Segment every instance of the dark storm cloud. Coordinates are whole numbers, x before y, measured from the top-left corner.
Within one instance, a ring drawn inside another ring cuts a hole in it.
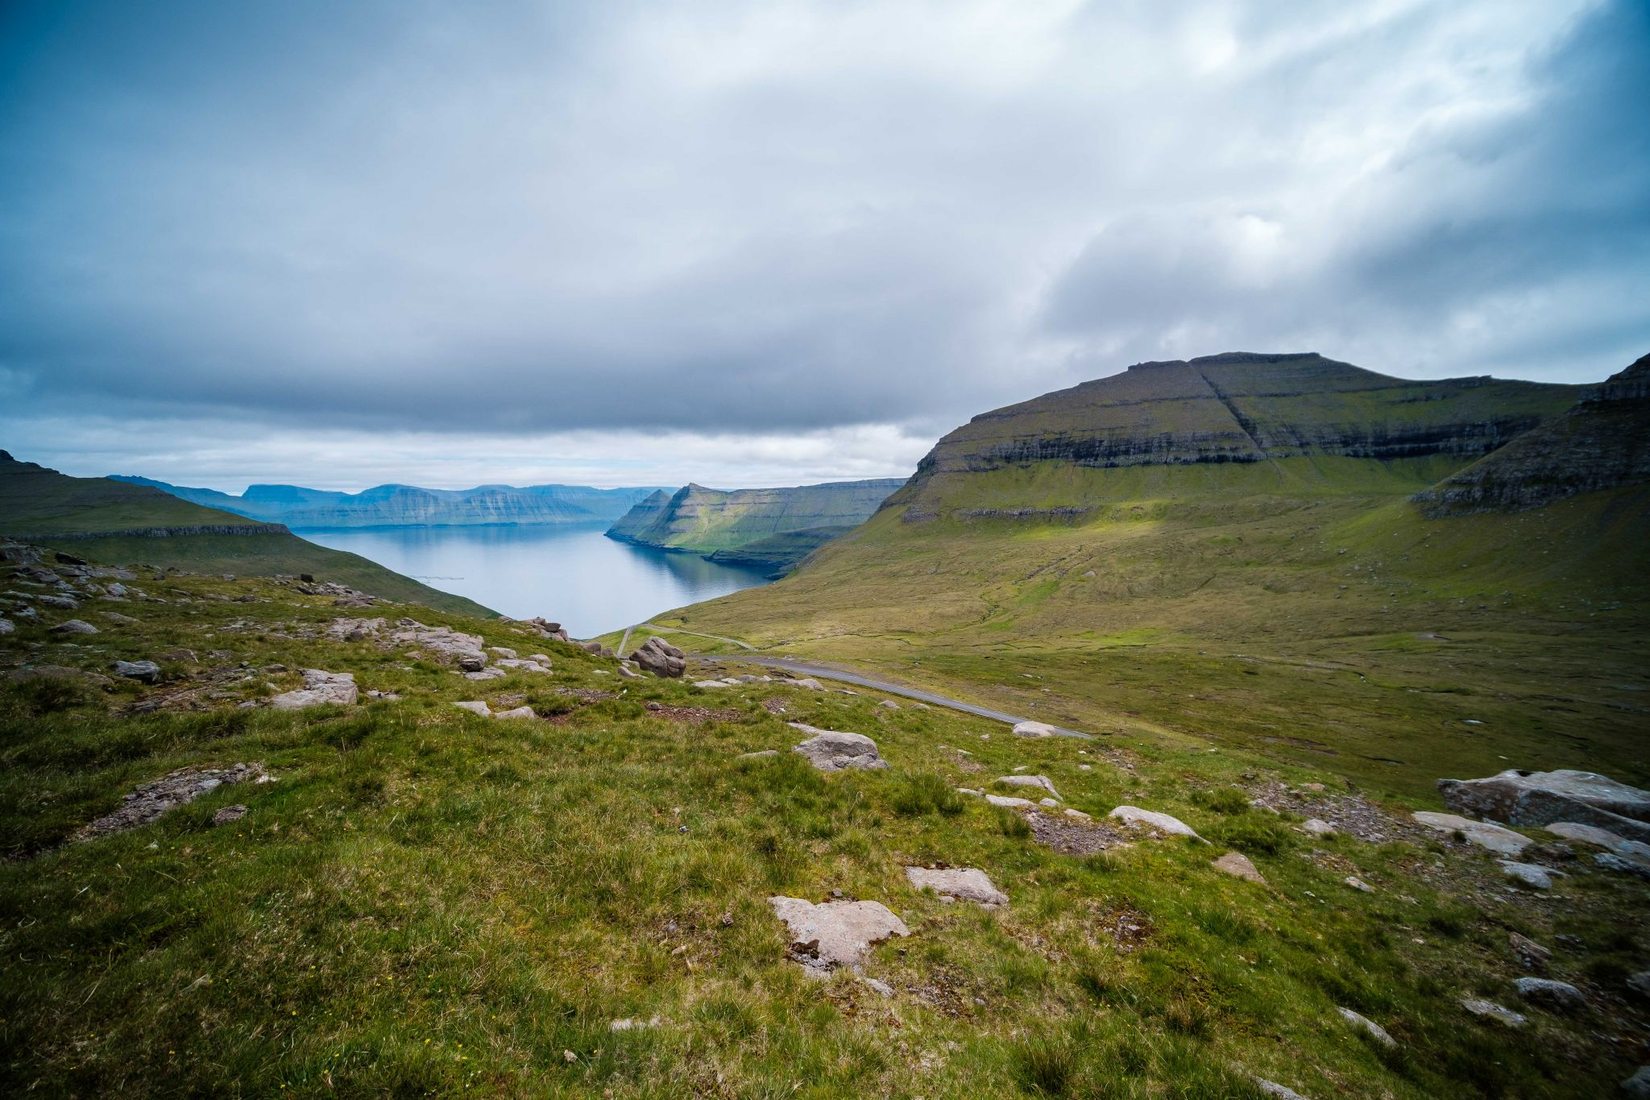
[[[1326,5],[828,4],[282,3],[19,3],[0,13],[0,397],[11,420],[88,415],[256,422],[293,433],[335,427],[464,433],[647,429],[750,433],[896,424],[939,430],[971,413],[1153,356],[1301,346],[1393,371],[1600,377],[1650,347],[1645,77],[1650,45],[1642,4],[1390,2],[1345,12]]]

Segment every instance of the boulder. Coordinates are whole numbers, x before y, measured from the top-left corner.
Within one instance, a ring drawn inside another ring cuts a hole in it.
[[[1116,807],[1108,816],[1122,821],[1126,824],[1146,827],[1168,835],[1183,836],[1207,843],[1201,836],[1183,822],[1169,815],[1125,805]]]
[[[817,679],[809,677],[795,678],[783,681],[791,686],[804,688],[809,690],[820,691],[825,690],[824,685]]]
[[[1303,1095],[1288,1087],[1264,1078],[1252,1075],[1251,1080],[1262,1094],[1275,1100],[1308,1100]]]
[[[1544,971],[1551,958],[1551,950],[1516,932],[1510,932],[1509,937],[1509,945],[1526,969],[1539,972]]]
[[[1461,1007],[1471,1014],[1483,1019],[1487,1019],[1511,1028],[1522,1028],[1527,1022],[1527,1018],[1521,1014],[1506,1008],[1494,1002],[1479,998],[1467,997],[1460,1000]]]
[[[1501,855],[1516,857],[1532,840],[1511,830],[1491,823],[1471,820],[1457,815],[1428,811],[1417,811],[1412,816],[1416,822],[1429,828],[1448,833],[1460,832],[1468,841]]]
[[[303,673],[305,688],[277,695],[269,703],[274,709],[291,710],[326,704],[351,705],[358,700],[358,689],[352,673],[335,673],[317,669],[306,669]]]
[[[994,781],[1000,785],[1019,787],[1030,787],[1043,790],[1052,796],[1058,799],[1059,795],[1053,784],[1045,775],[1009,775],[1000,777]]]
[[[1650,881],[1650,865],[1609,852],[1595,854],[1594,861],[1600,868],[1616,872],[1631,874]]]
[[[1389,1049],[1395,1049],[1398,1045],[1391,1035],[1381,1026],[1349,1008],[1337,1007],[1336,1011],[1348,1024],[1374,1038],[1380,1045]]]
[[[117,675],[150,684],[156,683],[160,679],[161,671],[159,664],[149,660],[138,661],[116,661],[113,667]]]
[[[1536,889],[1546,890],[1552,888],[1552,875],[1561,874],[1536,864],[1505,860],[1500,860],[1499,864],[1505,874],[1510,878]]]
[[[1639,971],[1628,978],[1626,983],[1629,989],[1640,997],[1650,1001],[1650,969]]]
[[[486,651],[496,657],[510,659],[516,659],[518,655],[517,651],[511,648],[500,646],[489,646]]]
[[[1265,886],[1265,879],[1247,856],[1232,850],[1213,862],[1212,866],[1223,873]]]
[[[1032,738],[1038,738],[1054,736],[1059,732],[1055,727],[1045,723],[1034,721],[1024,721],[1014,724],[1012,731],[1017,736]]]
[[[491,717],[492,713],[488,704],[484,701],[475,700],[455,702],[453,705],[458,708],[483,717]]]
[[[1529,1002],[1554,1011],[1573,1012],[1585,1008],[1587,1003],[1585,995],[1576,986],[1558,980],[1535,977],[1522,977],[1515,980],[1514,985],[1520,997]]]
[[[662,678],[673,678],[682,676],[686,667],[686,658],[682,650],[656,636],[649,638],[631,654],[631,659],[645,671]]]
[[[36,602],[44,606],[60,610],[76,610],[79,606],[78,601],[68,596],[52,594],[43,594],[36,597]]]
[[[12,634],[15,630],[15,624],[8,619],[0,618],[0,635]]]
[[[1632,787],[1594,772],[1573,770],[1533,772],[1514,769],[1477,780],[1438,780],[1438,785],[1447,806],[1459,813],[1515,825],[1533,826],[1561,822],[1583,823],[1607,829],[1627,838],[1650,842],[1650,791]]]
[[[538,717],[535,711],[529,706],[524,705],[513,709],[494,713],[493,717],[499,719],[534,719]]]
[[[800,962],[811,976],[824,977],[839,966],[858,972],[872,946],[894,936],[909,936],[909,930],[897,915],[878,902],[841,900],[816,904],[797,898],[775,896],[768,899],[777,917],[787,925],[791,937],[790,956]]]
[[[1650,843],[1628,839],[1601,827],[1571,822],[1558,822],[1545,826],[1546,831],[1571,841],[1602,847],[1624,859],[1650,866]]]
[[[98,628],[82,620],[76,619],[69,619],[51,628],[51,633],[62,634],[90,635],[99,633]]]
[[[1333,825],[1320,819],[1313,818],[1307,820],[1301,825],[1301,829],[1308,834],[1316,836],[1330,836],[1337,835],[1338,831]]]
[[[878,769],[887,767],[873,739],[858,733],[824,730],[793,721],[791,727],[813,735],[793,748],[821,771],[832,772],[849,769]]]
[[[1640,1066],[1633,1075],[1620,1082],[1618,1087],[1622,1094],[1630,1100],[1650,1100],[1650,1066]]]
[[[483,651],[484,639],[478,635],[464,633],[445,627],[430,627],[409,618],[404,618],[397,621],[397,629],[391,636],[391,641],[398,644],[416,646],[443,658],[455,661],[462,670],[476,671],[486,666],[487,658]]]
[[[1008,904],[1008,896],[998,889],[984,872],[976,868],[933,869],[912,866],[905,868],[908,881],[918,890],[931,889],[943,899],[969,901],[989,908]]]

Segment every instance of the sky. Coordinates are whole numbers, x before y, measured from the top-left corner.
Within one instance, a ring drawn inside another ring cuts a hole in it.
[[[1641,0],[1262,0],[600,2],[377,0],[7,0],[0,4],[0,448],[80,476],[126,472],[231,491],[270,480],[349,490],[389,481],[453,488],[485,482],[750,486],[907,474],[938,437],[976,413],[1148,361],[1229,351],[1313,351],[1393,375],[1599,381],[1650,350],[1650,5]]]

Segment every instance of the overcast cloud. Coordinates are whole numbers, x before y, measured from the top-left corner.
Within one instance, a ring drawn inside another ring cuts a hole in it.
[[[0,447],[78,474],[130,472],[235,490],[254,480],[356,488],[382,481],[768,484],[908,473],[935,437],[974,413],[1152,359],[1234,350],[1312,350],[1398,375],[1598,380],[1650,349],[1650,9],[1640,0],[1375,0],[1366,3],[698,2],[680,4],[271,0],[15,1],[0,7]]]

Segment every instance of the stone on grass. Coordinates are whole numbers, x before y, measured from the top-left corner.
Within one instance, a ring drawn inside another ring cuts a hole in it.
[[[1633,1075],[1620,1082],[1618,1086],[1623,1095],[1633,1100],[1650,1100],[1650,1066],[1641,1066]]]
[[[510,659],[516,659],[518,655],[517,651],[511,648],[500,646],[489,646],[486,651],[496,657]]]
[[[1338,831],[1333,825],[1320,819],[1313,818],[1307,820],[1301,825],[1301,829],[1308,834],[1316,836],[1330,836],[1337,835]]]
[[[1628,839],[1604,828],[1573,822],[1560,822],[1545,826],[1546,831],[1572,841],[1589,844],[1604,848],[1610,852],[1625,859],[1650,866],[1650,844],[1637,840]]]
[[[883,709],[897,710],[901,709],[900,704],[892,700],[882,700],[877,705]]]
[[[780,754],[778,750],[770,749],[743,753],[738,755],[735,759],[742,760],[755,760],[762,759],[777,758]]]
[[[15,626],[13,622],[7,619],[0,618],[0,635],[6,635],[14,632]]]
[[[1030,787],[1042,789],[1052,796],[1058,799],[1060,796],[1049,778],[1043,775],[1008,775],[999,777],[994,781],[1001,785],[1019,787]]]
[[[506,711],[496,712],[491,716],[497,719],[534,719],[538,717],[535,711],[529,706],[524,705]]]
[[[1631,874],[1650,881],[1650,864],[1609,852],[1595,854],[1594,863],[1601,868],[1616,872]]]
[[[791,941],[789,954],[812,976],[824,977],[840,966],[858,972],[872,946],[894,936],[909,936],[909,930],[897,915],[879,902],[841,900],[816,904],[797,898],[774,896],[768,900],[776,915],[789,929]]]
[[[784,681],[792,686],[805,688],[810,690],[821,691],[825,690],[823,684],[815,678],[808,677],[806,678],[795,678]]]
[[[1438,780],[1438,786],[1447,806],[1458,812],[1517,825],[1544,825],[1557,822],[1581,823],[1602,827],[1627,838],[1650,841],[1650,791],[1636,788],[1594,772],[1565,769],[1543,772],[1512,769],[1479,780]]]
[[[1574,985],[1561,981],[1536,977],[1522,977],[1515,980],[1514,985],[1520,997],[1529,1002],[1554,1011],[1573,1012],[1584,1008],[1587,1003],[1585,995]]]
[[[487,681],[502,678],[508,674],[504,668],[492,667],[473,671],[464,671],[463,675],[465,679],[475,682]]]
[[[76,610],[79,606],[78,601],[69,596],[50,594],[43,594],[36,597],[36,601],[45,606],[60,610]]]
[[[82,620],[76,619],[69,619],[51,628],[51,633],[89,635],[100,633],[98,628]]]
[[[117,675],[150,684],[156,683],[160,679],[161,669],[157,663],[147,660],[138,661],[116,661],[113,667]]]
[[[410,644],[457,662],[460,668],[470,671],[477,671],[486,665],[487,659],[483,649],[484,641],[480,636],[456,631],[446,627],[430,627],[409,618],[404,618],[397,621],[397,630],[390,638],[395,644]]]
[[[1092,821],[1092,816],[1085,812],[1072,808],[1068,808],[1064,810],[1064,815],[1077,820],[1086,821]]]
[[[987,907],[1006,905],[1009,897],[998,889],[983,871],[973,868],[929,869],[910,865],[906,870],[907,877],[913,887],[919,890],[931,889],[945,899],[968,901]]]
[[[1552,876],[1560,873],[1535,864],[1500,859],[1499,864],[1505,874],[1510,878],[1536,889],[1546,890],[1552,887]]]
[[[1521,1028],[1527,1023],[1527,1017],[1498,1004],[1481,998],[1467,997],[1460,1000],[1461,1007],[1471,1014],[1480,1018],[1487,1019],[1511,1028]]]
[[[994,806],[1013,809],[1035,809],[1037,805],[1030,800],[1024,798],[1009,796],[1002,796],[989,793],[985,795],[987,802]]]
[[[1308,1100],[1303,1095],[1288,1087],[1258,1076],[1251,1076],[1251,1080],[1262,1093],[1277,1100]]]
[[[622,1018],[611,1021],[609,1027],[610,1032],[618,1033],[634,1030],[657,1028],[661,1026],[661,1018],[656,1015],[648,1019]]]
[[[1014,725],[1012,732],[1019,737],[1037,738],[1055,736],[1058,732],[1055,727],[1046,723],[1034,721],[1023,721]]]
[[[618,669],[618,673],[622,678],[635,679],[640,679],[641,675],[633,666],[626,662],[620,662]]]
[[[792,750],[806,757],[818,770],[829,772],[851,769],[875,769],[886,768],[887,764],[880,756],[876,743],[869,737],[855,733],[819,729],[802,723],[791,722],[793,728],[812,735]]]
[[[686,657],[683,651],[661,638],[652,635],[631,653],[631,660],[645,671],[662,678],[674,678],[682,676],[686,667]]]
[[[1628,988],[1642,998],[1650,999],[1650,970],[1642,970],[1628,977],[1627,984]]]
[[[492,713],[488,704],[484,701],[474,700],[456,702],[452,705],[458,708],[483,717],[490,717]]]
[[[219,769],[191,767],[174,771],[125,795],[121,807],[83,827],[74,834],[73,840],[85,841],[152,822],[171,809],[188,803],[224,785],[246,782],[273,782],[261,763],[242,763]]]
[[[1125,805],[1114,808],[1108,816],[1122,821],[1126,824],[1144,826],[1159,832],[1170,835],[1183,836],[1207,843],[1204,839],[1186,824],[1173,816],[1132,806]]]
[[[214,814],[212,820],[212,826],[219,826],[232,823],[241,819],[248,811],[248,807],[243,804],[235,804],[218,809]]]
[[[1511,932],[1508,937],[1509,945],[1526,969],[1539,972],[1544,970],[1551,957],[1551,950],[1516,932]]]
[[[1412,816],[1417,823],[1441,832],[1450,833],[1460,832],[1469,842],[1501,855],[1515,856],[1533,841],[1519,833],[1492,823],[1473,820],[1453,814],[1428,811],[1417,811]]]
[[[1348,1008],[1338,1006],[1336,1011],[1347,1023],[1355,1028],[1363,1031],[1377,1041],[1380,1045],[1389,1049],[1395,1049],[1398,1045],[1395,1039],[1379,1024]]]
[[[1265,879],[1247,856],[1235,851],[1231,851],[1213,861],[1212,866],[1223,873],[1265,886]]]
[[[306,669],[303,673],[305,688],[277,695],[269,702],[272,707],[279,710],[292,710],[327,704],[350,705],[358,700],[358,689],[352,673],[335,673],[318,669]]]
[[[888,998],[894,996],[895,991],[891,985],[878,979],[863,977],[859,980],[869,988],[883,997]]]
[[[1374,887],[1369,884],[1357,876],[1348,875],[1342,880],[1346,886],[1365,893],[1375,893]]]

